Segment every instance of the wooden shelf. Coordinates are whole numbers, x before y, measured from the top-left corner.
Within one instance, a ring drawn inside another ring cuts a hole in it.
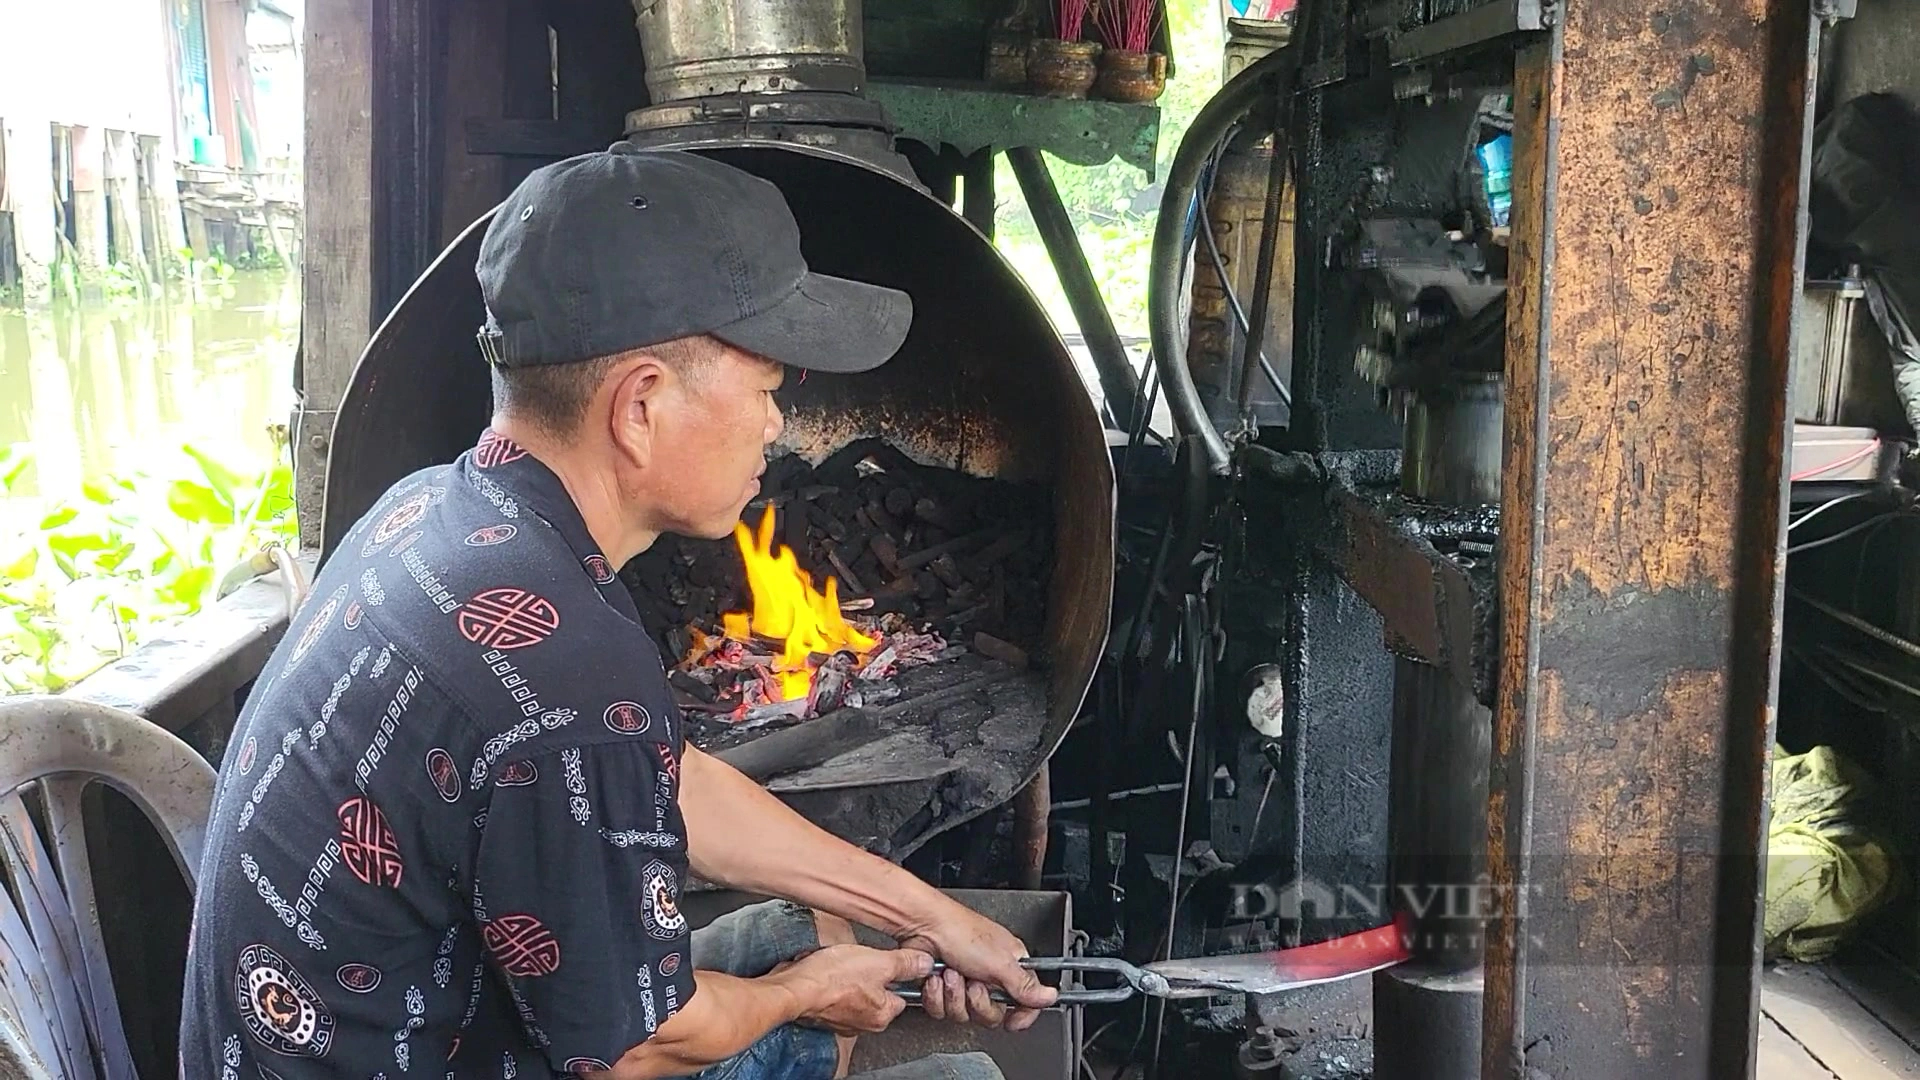
[[[1037,148],[1078,165],[1095,166],[1117,158],[1154,177],[1161,112],[1157,105],[1049,98],[994,89],[979,83],[945,82],[913,82],[879,79],[868,82],[867,96],[882,105],[899,129],[898,136],[936,148],[947,144],[968,155],[985,148],[1000,150],[1021,146]]]

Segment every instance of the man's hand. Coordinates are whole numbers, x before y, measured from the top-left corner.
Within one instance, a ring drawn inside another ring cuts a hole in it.
[[[1005,928],[956,903],[945,910],[940,921],[902,939],[901,948],[924,950],[940,958],[948,967],[942,975],[924,980],[922,1008],[933,1018],[1020,1031],[1030,1027],[1038,1017],[1038,1009],[1052,1005],[1058,991],[1041,983],[1035,974],[1018,963],[1028,953],[1021,941]],[[992,1001],[990,995],[997,986],[1025,1007],[1012,1008]]]
[[[859,945],[843,944],[822,947],[768,976],[793,992],[801,1003],[801,1018],[845,1036],[884,1031],[906,1006],[905,1000],[890,990],[891,984],[927,978],[933,963],[930,953],[913,948],[877,949]]]

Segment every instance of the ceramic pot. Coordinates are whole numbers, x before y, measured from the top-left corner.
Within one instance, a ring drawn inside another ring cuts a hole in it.
[[[1012,30],[995,30],[988,39],[984,76],[988,85],[997,89],[1010,90],[1021,90],[1026,88],[1028,80],[1028,52],[1031,37]]]
[[[1096,59],[1102,49],[1098,43],[1044,38],[1036,38],[1030,46],[1027,58],[1027,76],[1029,89],[1046,96],[1064,98],[1085,98],[1097,78],[1098,70]]]
[[[1099,97],[1116,102],[1145,103],[1155,101],[1163,94],[1166,84],[1166,56],[1157,52],[1148,53],[1107,48],[1099,59],[1096,92]]]

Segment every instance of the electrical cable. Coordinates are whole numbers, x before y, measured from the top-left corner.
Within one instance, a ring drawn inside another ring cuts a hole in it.
[[[1798,528],[1806,522],[1836,506],[1870,496],[1877,492],[1869,490],[1842,495],[1817,505],[1800,516],[1791,520],[1787,526],[1788,531]]]
[[[1868,445],[1838,460],[1794,474],[1790,474],[1790,482],[1797,482],[1828,474],[1855,463],[1877,452],[1881,446],[1880,440],[1876,439]]]
[[[1896,510],[1867,520],[1833,534],[1788,547],[1785,552],[1789,555],[1825,546],[1850,537],[1866,529],[1890,519],[1910,513],[1910,511]]]
[[[1205,691],[1205,673],[1210,637],[1203,637],[1196,606],[1200,600],[1195,594],[1187,594],[1185,609],[1185,643],[1192,658],[1192,677],[1191,714],[1185,749],[1180,812],[1176,834],[1176,846],[1170,871],[1169,912],[1161,959],[1171,959],[1174,931],[1181,897],[1180,888],[1181,864],[1184,859],[1198,731]],[[1164,1025],[1165,1001],[1156,1001],[1155,1037],[1151,1073],[1158,1074]]]

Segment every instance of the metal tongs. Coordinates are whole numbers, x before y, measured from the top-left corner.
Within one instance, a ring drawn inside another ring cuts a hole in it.
[[[1116,983],[1097,987],[1069,987],[1059,992],[1057,1005],[1111,1004],[1126,1001],[1134,995],[1173,1000],[1277,992],[1349,978],[1390,967],[1408,958],[1405,921],[1399,922],[1309,945],[1260,953],[1167,960],[1142,967],[1117,958],[1067,956],[1022,958],[1021,965],[1032,971],[1088,973],[1111,977]],[[909,1004],[920,1004],[923,995],[918,985],[894,987]],[[1018,1004],[998,988],[992,992],[992,1000],[1003,1005]],[[946,965],[936,962],[932,974],[943,973]]]

